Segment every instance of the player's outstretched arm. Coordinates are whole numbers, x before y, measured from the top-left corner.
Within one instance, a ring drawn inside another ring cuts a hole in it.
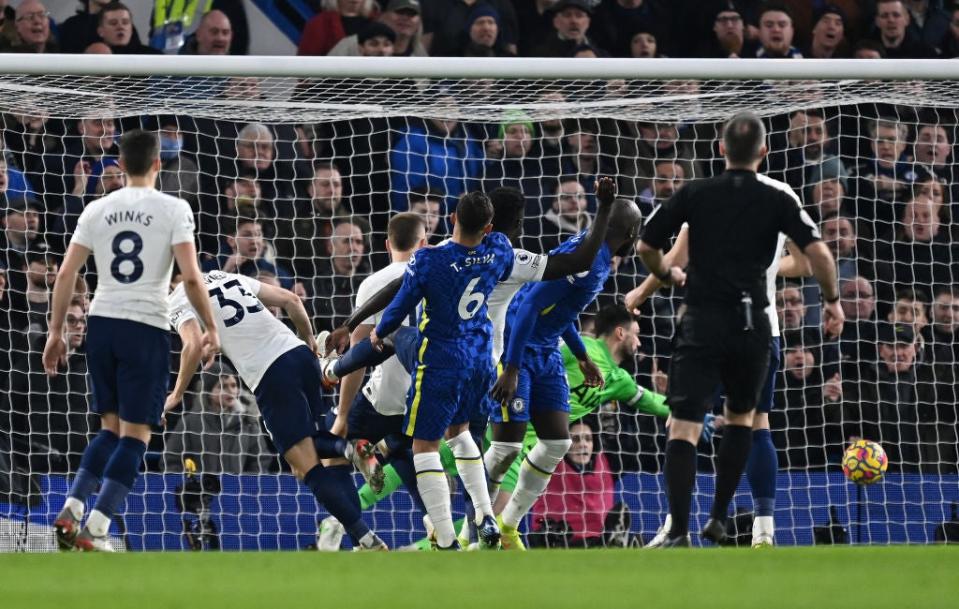
[[[79,271],[85,263],[91,252],[89,248],[72,242],[68,248],[58,273],[53,289],[51,311],[48,328],[48,336],[42,357],[43,366],[49,376],[55,376],[59,365],[64,362],[66,351],[66,343],[63,336],[63,325]]]
[[[608,177],[604,177],[597,181],[596,189],[599,202],[599,207],[590,230],[580,245],[572,252],[548,256],[542,280],[547,281],[586,271],[591,267],[601,246],[605,240],[616,192],[615,181]]]
[[[319,352],[315,339],[311,322],[303,304],[300,298],[289,290],[265,284],[261,284],[257,297],[267,306],[283,308],[296,329],[298,335],[315,354]]]
[[[358,307],[342,325],[331,333],[327,340],[327,349],[335,349],[342,354],[349,345],[359,341],[369,336],[370,332],[366,332],[359,340],[352,337],[362,322],[386,308],[397,294],[403,282],[402,276],[395,279],[375,293],[362,305]]]
[[[209,299],[203,284],[202,275],[197,260],[196,248],[193,241],[174,244],[172,247],[174,256],[180,270],[186,295],[192,307],[199,317],[205,329],[203,336],[204,357],[209,362],[220,350],[220,342]]]
[[[811,277],[813,273],[812,266],[808,258],[798,246],[790,240],[787,240],[786,245],[788,254],[781,259],[779,269],[777,273],[780,277],[789,278]]]
[[[414,257],[404,275],[402,285],[399,291],[386,308],[379,323],[370,335],[371,344],[378,350],[382,350],[382,339],[390,335],[399,328],[403,321],[424,297],[424,292],[416,276],[417,271],[413,269]]]
[[[625,307],[632,313],[638,315],[639,309],[646,300],[663,285],[656,276],[650,274],[640,285],[626,294],[625,299]],[[684,269],[688,263],[688,226],[682,226],[673,247],[663,256],[663,264],[668,267],[676,266]]]
[[[841,333],[843,328],[845,317],[839,302],[839,294],[835,260],[825,243],[820,240],[815,240],[808,244],[803,251],[810,261],[814,275],[820,286],[823,299],[823,324],[825,332],[828,336],[838,337]]]
[[[164,425],[166,413],[175,409],[182,401],[183,397],[195,374],[203,355],[202,331],[196,319],[188,319],[177,328],[177,332],[181,339],[182,349],[176,383],[174,388],[168,396],[164,406],[163,421]]]

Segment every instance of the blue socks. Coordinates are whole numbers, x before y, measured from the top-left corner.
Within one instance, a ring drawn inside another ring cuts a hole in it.
[[[392,348],[385,346],[382,352],[374,349],[368,337],[353,346],[337,360],[333,367],[333,373],[340,378],[352,372],[374,366],[378,365],[391,357],[396,352]]]
[[[118,436],[109,430],[101,429],[85,449],[75,478],[69,492],[69,496],[84,502],[95,492],[104,473],[105,468],[119,441]]]
[[[315,498],[335,517],[343,524],[354,545],[358,544],[360,539],[371,532],[369,528],[362,519],[359,499],[351,473],[351,467],[345,465],[326,467],[317,465],[304,475],[303,483],[312,491]]]
[[[751,450],[746,467],[746,473],[752,492],[755,516],[773,516],[775,508],[776,485],[778,465],[777,453],[772,438],[770,430],[766,429],[753,430]]]
[[[125,437],[120,439],[115,450],[107,463],[103,473],[104,482],[94,508],[108,518],[112,518],[115,513],[120,509],[136,480],[147,446],[139,440],[131,437]]]
[[[328,431],[323,430],[316,433],[313,437],[315,448],[320,458],[344,458],[347,444],[347,440]]]

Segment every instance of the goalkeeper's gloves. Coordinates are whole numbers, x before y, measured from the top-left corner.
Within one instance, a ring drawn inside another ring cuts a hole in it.
[[[701,441],[710,442],[715,434],[716,428],[715,422],[717,416],[711,413],[706,413],[703,423],[703,427],[701,435]]]

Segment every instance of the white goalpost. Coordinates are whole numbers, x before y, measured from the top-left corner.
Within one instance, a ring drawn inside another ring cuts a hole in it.
[[[67,318],[72,349],[65,374],[51,381],[40,364],[52,274],[86,203],[124,184],[116,161],[116,137],[132,127],[158,130],[163,146],[159,189],[187,200],[196,212],[202,265],[256,276],[300,293],[317,329],[332,329],[350,314],[359,280],[389,263],[384,234],[390,214],[409,210],[424,214],[434,244],[446,236],[458,195],[474,189],[519,188],[527,202],[522,247],[544,252],[589,224],[598,176],[614,177],[620,196],[635,199],[645,215],[684,183],[723,171],[717,140],[723,122],[738,111],[752,110],[768,123],[770,152],[763,171],[792,185],[837,257],[848,327],[839,341],[821,337],[818,288],[811,278],[782,281],[777,297],[785,351],[771,421],[779,459],[776,543],[932,543],[959,503],[959,289],[959,148],[959,62],[929,60],[542,59],[0,55],[0,190],[3,194],[0,305],[0,551],[53,551],[52,523],[96,422],[89,413],[83,335],[86,306],[97,278],[89,271]],[[299,549],[316,544],[325,514],[283,467],[259,421],[255,399],[225,363],[199,376],[184,410],[155,432],[141,477],[112,533],[128,550]],[[623,539],[649,540],[667,512],[661,477],[665,422],[613,401],[590,415],[595,454],[584,475],[605,463],[598,489],[629,516]],[[679,295],[663,292],[641,305],[641,352],[621,364],[641,385],[662,393]],[[424,536],[421,520],[404,488],[379,501],[363,495],[367,523],[393,548],[412,545]],[[884,481],[864,488],[847,482],[840,469],[841,452],[854,436],[878,441],[891,457]],[[647,274],[635,257],[620,261],[604,291],[580,322],[585,333],[599,308],[619,305]],[[705,520],[712,491],[712,443],[702,442],[692,527]],[[529,532],[588,507],[581,493],[565,502],[567,514],[542,505],[524,523]],[[740,514],[752,513],[745,480],[733,503]],[[462,493],[457,489],[453,512],[462,517]]]

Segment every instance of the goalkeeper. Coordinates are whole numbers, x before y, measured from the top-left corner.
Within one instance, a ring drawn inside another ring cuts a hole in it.
[[[586,387],[577,360],[565,345],[561,348],[570,388],[570,422],[580,419],[604,404],[615,401],[640,411],[666,418],[670,413],[664,396],[639,386],[631,375],[619,366],[622,361],[635,355],[640,344],[638,324],[622,306],[611,306],[601,310],[594,321],[597,338],[582,337],[589,356],[602,372],[605,382],[603,387]],[[537,438],[530,425],[523,442],[514,445],[515,450],[506,462],[506,467],[500,467],[498,477],[491,471],[491,495],[495,497],[494,512],[499,513],[505,505],[515,485],[522,458],[535,445]],[[366,509],[390,494],[403,483],[388,464],[384,469],[386,480],[383,491],[377,495],[365,484],[359,491],[362,507]],[[448,448],[443,445],[440,452],[446,471],[456,476],[455,462]],[[712,432],[711,420],[704,427],[704,435]],[[499,496],[494,495],[498,488]]]

